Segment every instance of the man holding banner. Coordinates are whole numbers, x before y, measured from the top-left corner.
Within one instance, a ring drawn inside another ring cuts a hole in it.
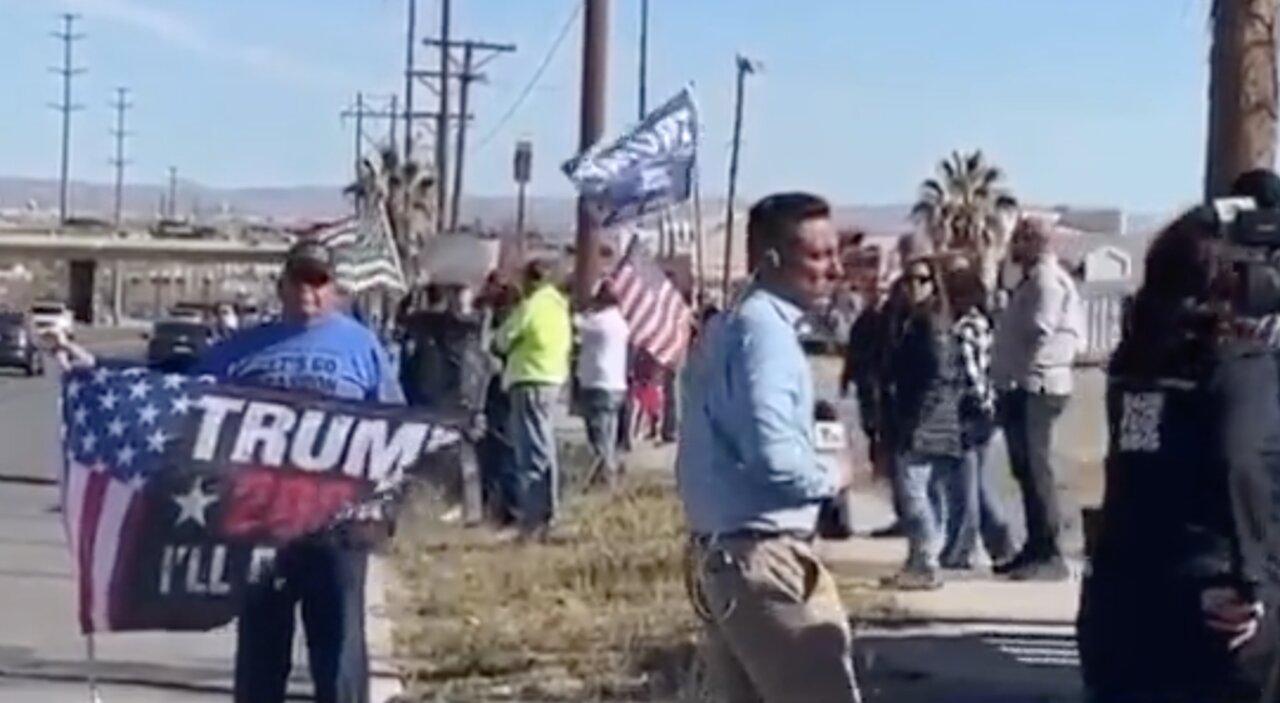
[[[244,595],[239,621],[234,695],[236,703],[275,703],[284,701],[290,671],[296,607],[301,606],[317,703],[366,703],[368,696],[368,666],[365,636],[364,593],[368,553],[341,544],[331,535],[303,538],[278,550],[272,569]],[[335,264],[331,250],[320,243],[306,242],[295,245],[287,255],[279,290],[283,314],[279,321],[257,327],[211,350],[199,370],[238,385],[261,386],[345,399],[401,404],[404,400],[394,372],[378,339],[365,327],[337,311],[338,297],[335,282]]]

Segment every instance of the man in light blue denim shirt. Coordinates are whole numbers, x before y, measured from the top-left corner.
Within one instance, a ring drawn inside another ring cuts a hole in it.
[[[687,366],[677,467],[678,488],[692,534],[693,578],[698,587],[694,605],[706,622],[715,682],[728,703],[817,701],[847,703],[861,700],[852,669],[852,636],[834,581],[813,550],[821,506],[848,483],[848,476],[832,476],[819,461],[814,445],[814,395],[810,368],[796,331],[801,318],[828,297],[841,274],[837,237],[826,201],[810,194],[788,193],[767,197],[752,208],[748,225],[748,261],[757,277],[738,303],[709,321]]]

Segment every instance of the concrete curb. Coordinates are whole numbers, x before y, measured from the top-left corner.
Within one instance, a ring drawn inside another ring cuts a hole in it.
[[[399,669],[394,663],[394,651],[393,628],[387,605],[388,590],[393,567],[384,555],[370,554],[366,584],[366,634],[370,664],[370,700],[374,703],[385,703],[401,697],[404,688]]]

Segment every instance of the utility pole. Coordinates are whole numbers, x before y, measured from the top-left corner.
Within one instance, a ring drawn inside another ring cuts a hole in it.
[[[364,124],[365,112],[364,93],[358,91],[356,95],[356,106],[353,115],[355,120],[354,139],[354,170],[358,178],[363,160]]]
[[[177,170],[176,166],[170,166],[168,170],[169,174],[168,195],[167,218],[172,221],[176,220],[177,206],[176,200],[177,194]]]
[[[758,68],[756,64],[746,57],[739,55],[736,59],[737,74],[736,85],[734,123],[727,192],[724,257],[722,268],[722,293],[724,305],[728,305],[731,286],[731,265],[733,248],[735,204],[745,97],[745,81],[747,75],[755,73]]]
[[[459,84],[459,114],[470,116],[470,92],[472,83],[486,81],[486,75],[479,70],[501,55],[517,51],[514,44],[501,44],[471,39],[447,43],[442,39],[428,38],[423,43],[427,46],[444,50],[452,57],[452,49],[461,48],[463,53],[461,72],[423,70],[415,71],[414,75],[418,78],[437,81],[437,91],[442,97],[442,103],[448,101],[444,96],[449,92],[450,82],[456,80]],[[439,228],[457,229],[460,219],[460,206],[465,174],[465,156],[467,132],[467,122],[459,122],[454,147],[457,161],[452,176],[452,186],[444,182],[448,170],[437,169],[437,196],[451,205],[446,209],[439,205]],[[437,147],[448,151],[448,125],[454,119],[452,113],[447,120],[442,119],[444,113],[436,113],[437,132],[436,141]],[[437,164],[442,163],[437,154]],[[487,52],[483,57],[479,52]],[[443,164],[449,160],[447,155]]]
[[[129,134],[126,128],[126,112],[132,105],[128,101],[128,88],[120,87],[116,89],[116,100],[110,105],[114,108],[116,117],[114,127],[111,133],[115,140],[115,156],[110,162],[115,168],[115,176],[113,212],[113,222],[117,237],[123,237],[123,196],[125,168],[128,162],[125,155],[125,141]],[[112,314],[114,323],[119,325],[123,315],[124,281],[122,262],[117,258],[112,264]]]
[[[641,6],[639,49],[638,106],[639,118],[642,122],[647,112],[648,37],[649,23],[649,0],[640,0]]]
[[[399,116],[398,109],[398,98],[395,94],[390,97],[390,103],[389,110],[390,114],[388,118],[389,122],[388,143],[389,147],[393,149],[396,142],[397,130],[397,121]],[[413,119],[409,119],[410,125]],[[412,116],[406,115],[407,119]]]
[[[414,84],[416,36],[417,12],[417,0],[407,0],[406,45],[405,73],[404,77],[405,115],[404,144],[404,161],[411,159],[413,152],[413,123],[412,116],[414,109]]]
[[[437,207],[437,228],[442,230],[446,219],[448,200],[448,145],[450,100],[451,18],[451,0],[440,0],[441,21],[439,43],[439,101],[435,140],[435,164]]]
[[[456,160],[450,210],[449,228],[453,233],[458,231],[465,159],[466,138],[467,132],[465,120],[458,125],[455,150]],[[459,76],[460,86],[459,111],[465,115],[468,110],[471,83],[477,79],[473,72],[475,44],[467,41],[463,48],[463,62],[462,71]],[[449,92],[446,81],[442,94]],[[444,142],[444,135],[440,134],[437,139]]]
[[[580,109],[580,132],[579,153],[584,152],[596,143],[603,134],[606,115],[609,12],[609,0],[585,0]],[[579,196],[577,219],[575,275],[575,297],[583,304],[588,300],[598,277],[599,263],[598,227],[585,199]]]
[[[82,107],[72,103],[72,83],[74,77],[85,72],[86,69],[74,67],[73,49],[75,42],[85,37],[74,32],[74,25],[80,18],[79,14],[65,13],[61,15],[63,23],[63,31],[51,33],[53,37],[63,42],[63,66],[51,70],[62,77],[62,102],[52,106],[62,114],[59,207],[59,223],[66,223],[69,215],[69,180],[71,133],[71,114]]]
[[[115,141],[115,150],[114,157],[109,161],[115,170],[113,214],[113,222],[118,231],[121,227],[123,219],[123,196],[125,167],[129,163],[125,155],[125,141],[130,134],[126,129],[126,111],[133,106],[128,100],[129,88],[119,86],[116,90],[116,100],[110,104],[115,111],[115,123],[111,133]]]

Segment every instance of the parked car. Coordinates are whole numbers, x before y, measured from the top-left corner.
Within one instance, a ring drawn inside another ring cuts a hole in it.
[[[44,361],[42,352],[38,346],[35,334],[28,316],[18,312],[0,312],[0,367],[21,369],[28,376],[42,375],[44,371]]]
[[[834,317],[826,315],[814,315],[804,318],[797,327],[798,335],[801,343],[806,352],[813,355],[832,355],[839,354],[845,340],[840,334],[838,321]]]
[[[166,320],[154,323],[152,331],[148,334],[147,361],[149,366],[175,371],[181,371],[187,368],[205,352],[212,343],[214,335],[213,327],[203,322],[194,322],[187,320]]]
[[[168,316],[168,321],[179,321],[195,323],[205,323],[209,318],[207,309],[203,306],[191,303],[180,303],[173,306],[170,310]]]
[[[74,338],[74,319],[71,311],[64,303],[56,301],[41,301],[33,304],[30,311],[30,320],[32,329],[38,334],[54,331],[64,332],[68,338]]]

